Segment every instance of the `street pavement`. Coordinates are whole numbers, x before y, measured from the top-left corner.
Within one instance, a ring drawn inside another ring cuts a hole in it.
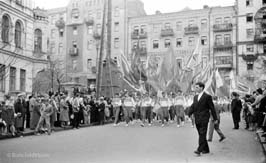
[[[211,153],[197,157],[193,152],[197,147],[198,137],[196,129],[191,127],[191,123],[189,121],[183,126],[178,129],[175,123],[171,123],[163,127],[157,122],[150,126],[141,127],[139,122],[125,127],[124,122],[115,127],[111,124],[103,126],[95,126],[59,132],[55,132],[50,135],[30,136],[20,138],[0,140],[0,163],[180,163],[243,163],[261,163],[265,162],[265,157],[261,146],[255,133],[245,130],[243,123],[240,130],[232,130],[233,125],[231,115],[232,114],[226,113],[221,114],[221,129],[227,138],[222,142],[220,142],[217,133],[214,133],[213,141],[209,143]]]

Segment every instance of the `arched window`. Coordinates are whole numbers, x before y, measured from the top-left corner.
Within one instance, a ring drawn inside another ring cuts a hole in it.
[[[8,43],[9,41],[9,35],[10,25],[10,21],[7,15],[4,15],[2,18],[2,30],[1,37],[3,42]]]
[[[15,45],[17,48],[21,48],[22,46],[21,45],[22,27],[21,23],[17,21],[15,25]]]
[[[40,29],[36,29],[34,33],[34,52],[38,52],[39,54],[42,50],[42,31]]]

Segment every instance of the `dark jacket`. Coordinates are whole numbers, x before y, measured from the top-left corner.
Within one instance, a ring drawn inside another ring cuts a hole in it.
[[[231,103],[231,111],[232,113],[237,112],[235,113],[241,112],[242,107],[242,103],[241,100],[237,99],[233,99]]]
[[[210,118],[210,111],[212,115],[214,120],[217,120],[217,117],[213,102],[211,96],[204,92],[198,102],[198,95],[194,96],[193,103],[190,108],[189,112],[189,116],[193,114],[194,114],[195,119],[195,123],[197,124],[202,123],[208,123],[208,122]]]

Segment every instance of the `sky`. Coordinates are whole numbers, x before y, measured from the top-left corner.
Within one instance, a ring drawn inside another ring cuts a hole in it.
[[[203,8],[204,5],[213,6],[227,6],[234,5],[235,0],[142,0],[143,4],[144,2],[144,7],[147,14],[154,14],[157,9],[163,13],[180,11],[186,7],[188,7],[192,9],[198,9]],[[33,0],[33,2],[37,8],[38,5],[40,8],[48,9],[60,7],[64,7],[68,4],[69,0]]]

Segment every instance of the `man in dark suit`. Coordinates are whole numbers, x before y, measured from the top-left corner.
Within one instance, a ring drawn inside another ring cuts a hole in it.
[[[218,122],[217,117],[212,99],[212,97],[208,94],[204,92],[205,85],[201,82],[197,82],[195,85],[195,90],[197,93],[198,94],[194,96],[193,103],[189,111],[189,115],[190,117],[193,113],[194,114],[196,127],[198,132],[199,138],[199,144],[197,150],[193,152],[198,155],[199,157],[201,153],[204,154],[210,153],[210,152],[207,140],[206,139],[208,124],[210,117],[210,110],[213,117],[214,122],[215,124]]]

